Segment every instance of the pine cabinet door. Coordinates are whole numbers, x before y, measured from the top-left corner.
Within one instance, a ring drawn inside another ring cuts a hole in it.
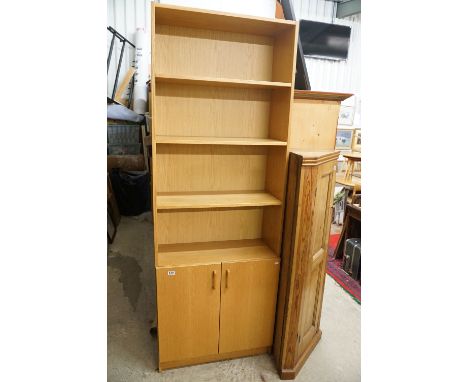
[[[315,179],[315,196],[312,209],[313,213],[308,219],[313,227],[310,231],[308,246],[301,247],[305,250],[301,253],[299,264],[299,271],[303,276],[298,325],[298,344],[296,354],[296,359],[300,358],[310,347],[315,335],[318,331],[320,321],[326,270],[326,262],[328,246],[328,240],[331,222],[331,208],[333,201],[333,190],[335,182],[334,168],[332,162],[318,167],[316,171],[307,167],[303,169],[304,184],[309,179]]]
[[[156,269],[158,316],[159,362],[164,362],[182,360],[216,354],[218,353],[219,331],[220,287],[221,264],[168,268],[164,267]]]
[[[264,260],[241,262],[222,262],[221,294],[220,333],[219,354],[272,346],[279,269],[279,259]]]
[[[325,271],[325,252],[321,250],[314,255],[310,259],[309,265],[305,272],[303,290],[301,301],[298,328],[298,338],[297,353],[296,357],[299,358],[309,347],[319,329],[319,317],[321,308]]]

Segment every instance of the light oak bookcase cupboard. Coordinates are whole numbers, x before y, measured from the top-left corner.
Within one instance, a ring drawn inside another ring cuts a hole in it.
[[[288,148],[290,114],[293,95],[297,34],[296,22],[243,16],[152,3],[152,107],[153,197],[159,362],[159,370],[180,366],[268,352],[272,344],[279,272]]]

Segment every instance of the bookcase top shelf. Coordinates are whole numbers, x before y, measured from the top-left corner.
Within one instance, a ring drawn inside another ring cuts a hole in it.
[[[203,145],[230,145],[253,146],[286,146],[288,142],[272,139],[263,138],[233,137],[209,137],[187,136],[178,136],[158,135],[156,138],[156,143],[160,144]]]
[[[173,76],[165,74],[157,74],[155,77],[155,81],[161,83],[177,84],[206,86],[225,87],[250,88],[264,89],[285,88],[291,88],[291,83],[266,81],[248,80],[210,77],[188,76]]]
[[[267,259],[280,259],[261,239],[247,239],[245,240],[234,240],[211,242],[176,244],[169,244],[159,245],[158,251],[159,253],[159,266],[177,266],[192,265],[209,264],[234,261],[247,261]]]
[[[183,209],[228,208],[253,207],[257,207],[281,205],[281,201],[268,193],[262,192],[241,192],[235,193],[212,192],[208,193],[158,193],[156,202],[158,210]]]
[[[158,4],[154,4],[155,12],[155,20],[157,24],[161,24],[223,31],[271,36],[274,36],[288,29],[294,28],[297,23],[293,21],[280,19],[273,19],[212,11],[208,10],[189,8],[179,6]]]

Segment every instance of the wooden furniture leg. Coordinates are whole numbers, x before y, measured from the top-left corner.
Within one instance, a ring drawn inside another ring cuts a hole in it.
[[[343,228],[339,239],[336,247],[335,248],[333,256],[336,259],[341,259],[343,256],[343,251],[338,250],[344,246],[345,238],[346,233],[349,222],[349,216],[347,212],[347,209],[345,209],[345,214],[343,224]]]

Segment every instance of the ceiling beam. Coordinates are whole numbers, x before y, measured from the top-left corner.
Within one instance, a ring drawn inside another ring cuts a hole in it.
[[[361,0],[350,0],[346,1],[337,3],[337,8],[336,17],[339,18],[343,18],[356,14],[361,13]]]

